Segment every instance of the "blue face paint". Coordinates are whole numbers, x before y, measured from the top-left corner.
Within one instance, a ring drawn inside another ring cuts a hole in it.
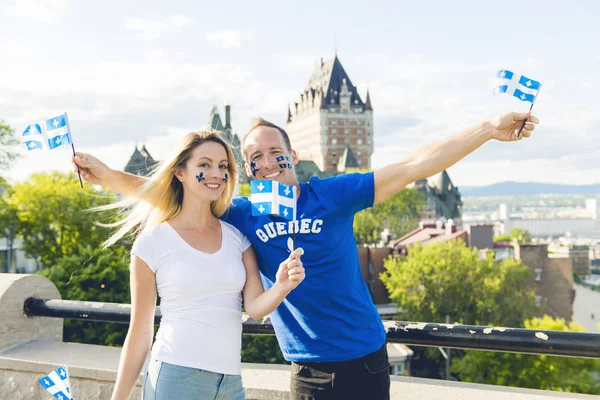
[[[200,182],[205,179],[204,176],[203,172],[200,172],[196,177],[197,181]]]
[[[226,184],[228,181],[228,175],[229,174],[225,173],[223,180]]]
[[[286,168],[291,169],[292,167],[291,163],[289,163],[290,159],[290,157],[278,156],[275,160],[279,163],[279,167],[282,168]],[[287,163],[280,163],[285,160],[289,162]]]
[[[256,176],[258,172],[261,169],[256,168],[256,163],[254,162],[252,162],[250,163],[251,169],[253,176]]]

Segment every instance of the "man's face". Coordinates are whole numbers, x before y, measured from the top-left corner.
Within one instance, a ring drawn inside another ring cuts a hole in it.
[[[244,146],[246,160],[246,172],[249,177],[253,177],[260,180],[272,180],[291,185],[297,185],[294,166],[299,162],[295,151],[289,152],[286,146],[282,135],[276,128],[268,127],[258,127],[251,131],[245,139]]]

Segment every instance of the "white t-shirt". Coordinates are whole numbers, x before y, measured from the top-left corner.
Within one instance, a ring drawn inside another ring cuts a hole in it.
[[[245,269],[242,260],[242,253],[250,246],[250,242],[239,230],[225,222],[220,221],[222,230],[222,246],[216,253],[210,254],[199,251],[191,246],[166,222],[151,230],[143,232],[134,242],[131,253],[146,262],[155,275],[162,317],[152,350],[152,357],[163,362],[225,374],[241,375],[241,333],[242,329],[241,294],[246,278]]]

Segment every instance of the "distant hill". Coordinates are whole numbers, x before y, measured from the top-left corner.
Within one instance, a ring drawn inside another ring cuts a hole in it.
[[[582,185],[572,185],[532,182],[514,182],[508,181],[486,186],[459,186],[458,188],[462,196],[504,196],[527,195],[550,194],[600,194],[600,184]]]

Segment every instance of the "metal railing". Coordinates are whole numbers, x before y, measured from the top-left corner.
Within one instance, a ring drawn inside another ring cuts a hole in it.
[[[600,334],[592,333],[526,329],[483,326],[395,321],[383,321],[388,342],[410,345],[518,353],[590,358],[600,358]],[[58,300],[46,300],[29,297],[24,304],[24,312],[29,317],[50,317],[103,322],[130,323],[131,307],[127,304]],[[243,325],[243,334],[274,334],[273,328],[268,319],[261,321],[253,321],[244,314]],[[160,307],[157,307],[154,323],[159,324],[161,318]]]

